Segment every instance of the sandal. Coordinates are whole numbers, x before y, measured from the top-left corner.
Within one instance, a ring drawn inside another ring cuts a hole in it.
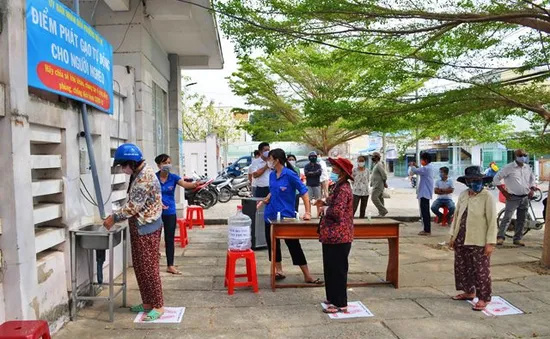
[[[129,308],[131,312],[136,313],[145,312],[149,312],[152,310],[150,309],[145,309],[143,305],[144,304],[138,304],[140,305],[136,305],[132,306]]]
[[[465,300],[470,301],[474,299],[474,297],[469,297],[468,295],[470,294],[466,293],[461,293],[463,294],[459,294],[451,298],[452,300],[461,301]]]
[[[177,270],[173,271],[168,270],[165,272],[175,275],[182,275],[184,274],[180,271],[176,269]]]
[[[486,307],[488,304],[488,302],[483,301],[479,300],[472,308],[472,310],[477,311],[484,311]]]
[[[143,321],[147,322],[151,322],[159,319],[159,318],[164,314],[160,312],[154,309],[147,313],[146,317],[143,318]]]
[[[323,313],[330,314],[343,313],[347,313],[347,307],[342,307],[342,308],[331,305],[325,309],[323,309]]]
[[[284,274],[280,273],[276,273],[275,278],[276,281],[282,280],[286,278],[286,276]]]
[[[307,281],[304,283],[311,284],[320,285],[324,284],[324,282],[318,278],[319,279],[316,279],[312,281]]]

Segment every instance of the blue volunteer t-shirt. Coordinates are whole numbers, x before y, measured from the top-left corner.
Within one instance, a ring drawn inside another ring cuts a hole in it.
[[[281,217],[294,218],[296,214],[295,208],[296,190],[300,196],[301,196],[307,193],[307,188],[301,181],[296,172],[284,167],[279,178],[277,178],[277,174],[275,170],[270,173],[269,182],[270,193],[271,195],[269,204],[267,204],[264,213],[264,217],[265,221],[271,220],[275,222],[278,212],[281,212]]]
[[[160,171],[156,173],[156,174],[161,186],[162,197],[162,201],[163,205],[168,207],[168,209],[163,209],[162,215],[176,215],[175,198],[175,188],[177,187],[177,183],[182,179],[177,174],[169,173],[167,180],[163,183],[160,177]]]

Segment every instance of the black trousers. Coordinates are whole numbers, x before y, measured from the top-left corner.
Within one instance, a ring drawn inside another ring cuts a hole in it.
[[[426,198],[420,198],[420,211],[423,225],[424,229],[424,232],[431,233],[431,225],[430,204],[430,200]]]
[[[360,208],[360,213],[359,217],[364,219],[368,201],[369,196],[363,196],[353,195],[353,200],[354,216],[360,203],[361,207]]]
[[[285,239],[285,242],[289,250],[292,259],[293,265],[300,266],[307,265],[306,259],[300,243],[298,239]],[[271,225],[267,220],[265,223],[265,230],[269,261],[272,261],[271,254]],[[276,258],[276,262],[278,263],[282,262],[282,258],[281,247],[280,239],[277,239]]]
[[[175,234],[177,219],[177,215],[162,215],[162,217],[164,232],[165,248],[167,260],[167,266],[174,266],[174,257],[175,247],[174,242]]]
[[[340,244],[322,244],[323,265],[325,284],[326,298],[330,303],[337,307],[347,307],[347,286],[348,264],[348,258],[351,248],[351,243],[344,243]]]
[[[256,187],[254,193],[254,197],[260,198],[264,198],[267,197],[270,192],[268,186],[264,187]]]

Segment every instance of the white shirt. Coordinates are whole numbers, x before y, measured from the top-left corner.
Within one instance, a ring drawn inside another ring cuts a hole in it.
[[[271,172],[271,169],[267,168],[261,176],[254,178],[254,174],[253,177],[253,186],[258,187],[269,187],[269,176]],[[266,166],[266,160],[265,162],[262,158],[258,158],[253,160],[249,168],[249,173],[253,173],[262,168]]]
[[[320,177],[320,182],[328,181],[329,177],[327,166],[325,161],[324,160],[320,160],[321,170],[322,168],[322,173]]]
[[[530,188],[535,186],[535,177],[531,169],[528,164],[523,164],[523,166],[519,166],[515,160],[514,162],[510,163],[505,166],[494,176],[493,183],[496,185],[501,185],[503,180],[507,190],[510,194],[517,195],[526,195],[530,193]]]

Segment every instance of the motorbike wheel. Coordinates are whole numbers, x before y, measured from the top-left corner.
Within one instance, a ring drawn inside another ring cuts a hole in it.
[[[505,232],[505,236],[509,238],[513,238],[515,233],[516,218],[514,213],[510,222]],[[498,214],[497,219],[497,227],[500,226],[502,220],[504,216],[505,210],[506,209],[502,209]],[[527,234],[530,230],[530,229],[524,226],[526,226],[524,223],[523,235]],[[527,213],[526,218],[526,222],[529,221],[527,220],[532,221],[532,217],[530,213]]]
[[[215,195],[211,192],[207,190],[203,190],[196,194],[194,201],[194,204],[200,206],[204,209],[208,209],[214,205],[216,201]]]
[[[220,190],[219,196],[218,197],[218,201],[221,203],[225,203],[229,202],[232,198],[233,196],[233,192],[227,187],[222,187]]]

